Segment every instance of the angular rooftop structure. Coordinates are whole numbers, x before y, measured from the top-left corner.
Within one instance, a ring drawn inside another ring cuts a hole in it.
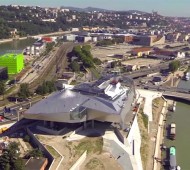
[[[94,120],[112,122],[124,123],[126,118],[130,111],[135,97],[135,92],[134,85],[132,80],[126,77],[125,78],[119,77],[106,77],[92,83],[83,83],[79,85],[75,86],[69,86],[65,85],[65,89],[54,93],[48,97],[35,104],[28,110],[24,113],[24,117],[30,119],[44,120],[49,121],[58,122],[75,123],[84,122],[90,120]]]

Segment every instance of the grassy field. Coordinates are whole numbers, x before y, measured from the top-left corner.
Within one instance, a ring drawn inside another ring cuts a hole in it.
[[[145,125],[145,120],[143,119],[146,119],[142,116],[144,116],[143,109],[144,106],[142,105],[139,111],[138,116],[138,122],[141,135],[142,140],[140,141],[142,142],[141,145],[141,150],[140,148],[142,162],[143,166],[143,169],[146,169],[146,166],[148,158],[148,144],[150,139],[149,138],[148,134],[147,125]]]
[[[51,153],[54,158],[59,158],[60,156],[60,155],[52,146],[46,145],[47,150]]]
[[[80,155],[84,153],[87,149],[87,153],[89,154],[92,153],[96,153],[100,154],[102,151],[103,143],[103,139],[101,138],[95,138],[89,139],[91,138],[86,138],[82,140],[81,141],[76,147],[75,145],[75,151],[76,155]]]

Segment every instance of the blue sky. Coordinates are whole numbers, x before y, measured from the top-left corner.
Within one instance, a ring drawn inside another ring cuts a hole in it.
[[[133,9],[138,10],[150,12],[153,10],[159,11],[160,14],[170,16],[185,16],[190,17],[190,0],[0,0],[0,5],[8,5],[12,4],[27,5],[36,5],[46,7],[55,7],[64,6],[85,7],[89,7],[87,6],[95,7],[99,7],[107,9],[124,10],[129,10]]]

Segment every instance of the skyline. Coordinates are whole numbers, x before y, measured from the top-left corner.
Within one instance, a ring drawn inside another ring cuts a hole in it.
[[[103,0],[90,0],[87,4],[86,0],[56,0],[56,2],[55,2],[51,0],[44,0],[38,1],[40,0],[35,0],[28,2],[28,0],[0,0],[0,5],[12,5],[10,4],[17,5],[40,6],[43,7],[52,7],[69,6],[82,8],[89,7],[94,7],[106,9],[117,10],[138,10],[146,12],[151,12],[152,10],[157,11],[162,15],[169,16],[179,16],[190,17],[190,10],[189,12],[190,1],[188,0],[180,0],[182,1],[176,0],[159,0],[159,4],[156,0]]]

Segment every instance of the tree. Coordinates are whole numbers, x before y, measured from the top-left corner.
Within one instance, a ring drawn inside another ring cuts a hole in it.
[[[26,83],[24,83],[20,85],[20,88],[18,92],[18,96],[21,98],[25,99],[31,96],[31,94],[29,90],[29,85]]]
[[[43,157],[43,155],[42,151],[37,148],[36,148],[32,150],[26,155],[27,158],[34,157],[34,158]]]
[[[99,58],[93,58],[93,62],[97,65],[101,65],[102,62],[101,61]]]
[[[26,142],[29,142],[30,140],[30,136],[26,135],[24,138],[25,143]]]
[[[45,81],[41,84],[43,85],[39,85],[36,90],[36,93],[42,95],[49,93],[51,93],[56,90],[56,88],[53,81]]]
[[[24,163],[22,159],[21,158],[17,158],[14,162],[13,166],[14,170],[23,170],[24,168]]]
[[[73,72],[79,72],[80,70],[80,66],[77,61],[76,62],[75,60],[71,62],[71,65],[70,65]]]
[[[8,169],[22,170],[24,166],[22,166],[19,156],[20,155],[19,151],[19,147],[18,143],[14,142],[11,142],[7,148],[3,150],[3,154],[0,157],[0,167],[3,169],[5,169],[10,170]]]
[[[173,73],[179,69],[180,65],[180,61],[176,60],[174,61],[172,61],[169,65],[169,70]]]

